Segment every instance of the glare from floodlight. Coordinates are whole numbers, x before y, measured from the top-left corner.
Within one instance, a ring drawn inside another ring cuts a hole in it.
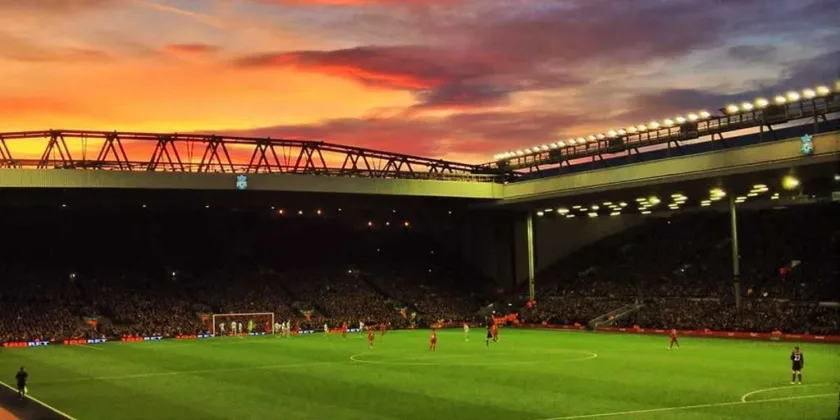
[[[697,114],[693,113],[689,113],[687,116],[689,121],[695,121],[699,119],[699,117]]]
[[[558,143],[554,142],[555,143],[550,143],[549,146],[551,149],[555,149],[559,147]]]
[[[613,130],[609,130],[607,134],[610,138],[614,138],[615,137],[618,135],[617,131]]]
[[[786,96],[789,101],[797,101],[800,99],[800,95],[799,93],[794,91],[789,91],[791,92],[787,92]]]
[[[564,215],[568,213],[569,213],[569,209],[565,208],[558,208],[557,211],[559,214]]]
[[[651,211],[647,210],[645,210],[641,212],[641,214],[646,215],[651,214]]]
[[[728,104],[725,109],[728,114],[734,114],[738,113],[740,109],[739,108],[737,105],[733,104]]]
[[[674,125],[674,121],[671,119],[664,119],[662,125],[663,125],[667,127],[670,127]]]
[[[596,137],[598,140],[602,140],[606,137],[603,133],[599,133]]]
[[[579,137],[577,140],[578,143],[581,144],[585,143],[586,141],[587,140],[583,137]]]
[[[710,118],[711,114],[707,111],[700,111],[699,114],[698,114],[701,119],[705,119]]]
[[[540,151],[540,147],[536,146],[537,147],[533,147],[532,150],[531,148],[532,152],[538,152]]]
[[[632,133],[636,133],[638,131],[636,127],[635,126],[631,126],[627,128],[627,132]]]
[[[826,86],[819,86],[817,87],[816,88],[816,93],[820,96],[825,96],[829,94],[830,93],[830,89]]]
[[[599,208],[599,206],[597,205],[593,205],[589,208],[591,208],[591,210],[598,210]]]
[[[562,148],[566,146],[566,144],[562,141],[558,141],[556,144],[557,147]]]
[[[812,89],[808,88],[810,89],[804,89],[802,93],[802,96],[807,99],[811,99],[815,97],[816,96],[816,92]]]
[[[621,214],[620,212],[614,212],[610,213],[610,216],[617,216]]]
[[[620,202],[619,204],[620,208],[621,206],[622,208],[627,206],[628,204],[625,202]]]
[[[676,122],[680,124],[682,124],[686,122],[686,118],[681,116],[677,116],[679,117],[676,117]]]
[[[540,211],[538,211],[537,210],[536,215],[540,217],[544,215],[544,212]]]
[[[784,188],[789,190],[794,189],[800,185],[800,182],[796,177],[788,175],[790,176],[785,176],[783,179],[782,184]]]
[[[753,104],[752,104],[748,102],[743,102],[740,107],[741,110],[745,111],[749,111],[753,110],[754,107]]]
[[[547,145],[542,145],[541,148],[544,152],[545,151],[549,150],[549,146]]]
[[[661,202],[659,198],[655,196],[652,196],[648,198],[648,200],[649,202],[654,205],[658,204]]]
[[[646,198],[638,197],[640,198],[636,198],[635,201],[640,202],[644,202],[648,200]]]
[[[787,100],[784,96],[780,95],[778,95],[774,97],[774,102],[779,105],[785,104],[787,101]]]
[[[754,192],[751,192],[747,194],[747,197],[754,197],[758,196],[758,194]]]
[[[575,218],[575,215],[573,214],[570,214],[566,215],[566,218]]]
[[[756,107],[760,108],[764,108],[768,106],[769,105],[769,101],[767,99],[763,98],[759,98],[755,100],[755,103]]]
[[[591,218],[597,217],[599,213],[592,212],[588,213],[589,214],[587,215]]]
[[[648,129],[646,125],[638,125],[637,128],[638,131],[643,132],[648,130],[646,129]]]
[[[758,190],[765,189],[768,187],[764,184],[756,184],[752,186],[754,187],[753,188]]]
[[[625,129],[622,129],[618,130],[618,135],[619,135],[623,136],[627,134],[627,131]]]
[[[660,126],[659,122],[653,121],[648,124],[648,126],[652,129],[658,129]]]

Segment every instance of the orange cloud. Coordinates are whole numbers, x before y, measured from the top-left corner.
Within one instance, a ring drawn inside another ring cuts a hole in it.
[[[207,44],[196,43],[192,44],[168,44],[161,48],[161,51],[165,53],[180,56],[201,56],[213,54],[218,52],[222,49],[218,46]]]

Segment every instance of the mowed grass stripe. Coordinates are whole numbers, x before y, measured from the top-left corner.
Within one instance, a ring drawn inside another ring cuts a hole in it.
[[[22,363],[32,372],[32,393],[55,406],[79,414],[79,420],[114,418],[115,411],[121,419],[160,418],[272,418],[319,419],[426,419],[435,417],[469,419],[531,420],[540,418],[716,403],[737,400],[747,392],[785,384],[789,343],[765,343],[683,338],[684,351],[667,351],[663,338],[581,333],[503,330],[501,342],[485,348],[482,334],[473,333],[468,344],[459,331],[442,331],[437,354],[428,353],[428,331],[392,332],[376,339],[376,348],[370,352],[364,339],[314,336],[289,338],[264,337],[142,343],[108,343],[98,353],[69,348],[3,349],[0,367],[6,371]],[[825,415],[831,404],[824,401],[766,402],[777,406],[772,411],[759,407],[711,407],[703,411],[710,417],[752,417],[753,412],[768,420]],[[835,381],[840,361],[834,346],[806,345],[810,368],[805,381],[822,382]],[[376,365],[349,361],[350,354],[361,354],[389,359],[421,358],[441,363],[430,366]],[[564,363],[562,357],[580,354],[573,351],[598,352],[597,360]],[[469,362],[499,361],[493,366],[462,366]],[[136,406],[140,400],[143,410],[124,410],[125,405]],[[659,418],[667,413],[650,412],[644,418]],[[686,410],[678,415],[688,419],[698,414]],[[506,365],[510,361],[535,361],[539,363]],[[106,378],[67,382],[97,375]]]

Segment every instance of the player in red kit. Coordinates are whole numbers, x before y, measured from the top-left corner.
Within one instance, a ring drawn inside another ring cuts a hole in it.
[[[383,337],[386,331],[386,326],[385,322],[384,322],[380,324],[380,333]]]
[[[433,329],[430,338],[430,345],[429,350],[432,351],[436,351],[437,334],[435,329]]]
[[[347,336],[347,323],[346,321],[341,324],[341,332],[343,340],[345,340],[346,342]]]
[[[492,332],[493,340],[494,342],[498,342],[498,326],[495,322],[492,326]]]
[[[672,347],[676,344],[678,350],[680,348],[677,337],[677,333],[676,329],[671,329],[669,333],[670,338],[670,342],[669,349],[674,348]]]
[[[372,350],[374,346],[375,333],[373,328],[369,328],[368,331],[368,338],[369,346]]]

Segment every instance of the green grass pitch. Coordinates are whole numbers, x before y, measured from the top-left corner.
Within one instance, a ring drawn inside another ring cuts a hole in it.
[[[107,419],[331,419],[467,420],[654,419],[832,419],[837,417],[840,346],[801,344],[806,360],[803,385],[789,385],[789,353],[793,343],[681,338],[682,350],[668,350],[666,337],[611,334],[502,329],[499,343],[485,347],[482,330],[473,332],[468,343],[460,330],[441,331],[437,353],[428,352],[428,331],[395,331],[376,337],[376,348],[370,351],[363,336],[351,334],[346,342],[336,335],[325,338],[320,334],[288,338],[266,337],[132,343],[110,343],[96,347],[53,346],[41,348],[0,350],[1,380],[9,385],[17,368],[25,365],[30,373],[30,395],[80,420]]]

